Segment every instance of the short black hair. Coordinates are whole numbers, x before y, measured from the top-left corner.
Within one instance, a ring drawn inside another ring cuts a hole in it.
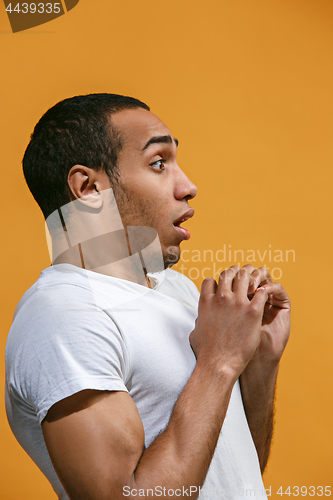
[[[68,174],[73,165],[80,164],[96,170],[103,169],[108,175],[110,179],[117,180],[117,155],[122,146],[121,139],[118,132],[112,128],[111,115],[125,109],[141,107],[149,111],[149,107],[144,103],[134,98],[115,94],[101,93],[97,94],[81,95],[66,99],[56,104],[45,113],[35,127],[24,155],[22,163],[24,175],[29,189],[43,212],[45,219],[54,211],[70,201],[67,180]]]

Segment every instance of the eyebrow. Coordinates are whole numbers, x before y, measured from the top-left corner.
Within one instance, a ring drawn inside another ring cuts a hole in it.
[[[179,141],[178,140],[173,138],[169,135],[165,135],[167,136],[155,136],[150,139],[145,145],[142,151],[146,150],[151,144],[162,143],[170,144],[175,143],[177,148],[179,143]]]

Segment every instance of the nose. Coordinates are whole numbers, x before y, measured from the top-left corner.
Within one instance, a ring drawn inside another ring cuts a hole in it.
[[[196,196],[197,192],[197,187],[186,175],[178,166],[177,176],[175,185],[175,189],[174,194],[176,199],[181,200],[183,199],[188,200],[192,199]]]

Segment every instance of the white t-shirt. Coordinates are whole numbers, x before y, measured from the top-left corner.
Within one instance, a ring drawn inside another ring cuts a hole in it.
[[[35,284],[25,293],[17,307],[6,346],[6,404],[9,423],[18,441],[49,480],[61,500],[68,499],[51,463],[42,434],[41,424],[52,404],[84,389],[128,391],[138,408],[144,427],[147,448],[168,424],[173,406],[195,367],[195,358],[189,343],[189,335],[194,327],[197,311],[199,294],[194,284],[180,273],[169,269],[155,276],[154,290],[128,281],[80,269],[68,264],[61,264],[44,270]],[[238,381],[234,387],[220,438],[199,498],[233,500],[247,496],[258,499],[267,499],[262,481],[258,459],[244,411]]]

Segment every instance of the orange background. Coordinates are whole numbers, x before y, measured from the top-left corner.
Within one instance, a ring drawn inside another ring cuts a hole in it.
[[[25,185],[20,162],[34,125],[47,108],[63,98],[82,93],[108,92],[132,95],[148,103],[153,111],[165,121],[180,142],[179,163],[200,189],[193,204],[197,216],[187,224],[193,236],[182,247],[188,249],[186,260],[197,250],[212,250],[214,254],[224,246],[239,250],[295,250],[295,261],[273,263],[267,259],[255,263],[281,269],[282,281],[293,301],[292,336],[281,366],[278,383],[276,427],[271,457],[264,479],[266,487],[272,486],[272,498],[282,498],[275,493],[279,487],[332,485],[332,365],[332,264],[333,68],[333,2],[329,0],[205,0],[156,2],[152,0],[98,1],[81,0],[71,12],[47,24],[15,35],[11,33],[4,7],[0,4],[1,86],[1,211],[2,315],[0,339],[2,354],[14,310],[20,297],[49,263],[42,215]],[[6,500],[43,500],[56,498],[52,488],[11,434],[1,404],[0,498]],[[211,262],[195,262],[182,262],[193,278],[206,267],[214,268]],[[4,384],[4,355],[1,359],[1,398]],[[224,267],[238,262],[231,259],[217,264]],[[194,281],[200,286],[200,276]]]

